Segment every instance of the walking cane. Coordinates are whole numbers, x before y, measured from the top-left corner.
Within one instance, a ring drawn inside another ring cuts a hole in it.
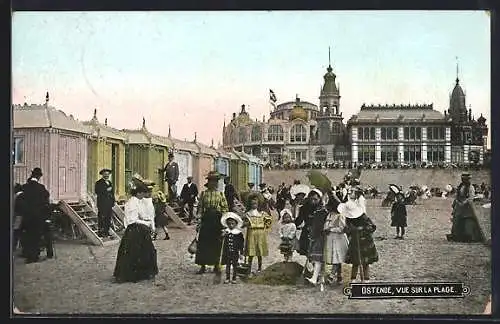
[[[219,259],[218,264],[219,273],[216,273],[214,279],[214,284],[220,284],[221,280],[222,272],[221,266],[223,249],[224,248],[225,236],[225,234],[223,237],[221,246]]]
[[[364,274],[364,271],[362,261],[360,250],[360,242],[359,235],[360,237],[360,232],[361,231],[357,230],[356,239],[357,240],[358,254],[359,267],[361,279],[363,282],[365,278]]]

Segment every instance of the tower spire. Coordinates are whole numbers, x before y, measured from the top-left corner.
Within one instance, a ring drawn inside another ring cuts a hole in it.
[[[330,67],[331,67],[331,63],[330,52],[330,47],[329,45],[328,52],[329,66]]]
[[[458,56],[454,57],[456,58],[456,82],[458,85],[459,81],[459,67]]]

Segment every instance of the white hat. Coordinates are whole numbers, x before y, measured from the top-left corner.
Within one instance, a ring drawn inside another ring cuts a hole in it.
[[[290,209],[284,208],[286,209],[281,210],[280,213],[280,217],[282,217],[286,214],[289,214],[291,216],[293,215]]]
[[[236,227],[240,228],[243,226],[243,222],[239,215],[233,212],[228,212],[224,214],[221,219],[221,224],[225,227],[227,227],[227,220],[229,219],[233,219],[237,222],[237,226]]]
[[[394,194],[397,194],[401,192],[400,188],[397,185],[391,184],[390,183],[389,188]]]
[[[446,184],[445,191],[449,193],[450,192],[454,189],[453,188],[449,183],[447,186]]]
[[[321,192],[322,191],[316,188],[313,188],[313,190],[312,188],[308,194],[309,195],[314,192],[315,193],[320,197],[318,198],[323,198],[323,193]]]
[[[340,203],[337,208],[337,211],[341,214],[347,218],[351,218],[352,219],[357,218],[363,215],[364,213],[363,208],[357,203],[353,201],[350,200],[345,203]]]
[[[296,185],[293,185],[290,190],[290,193],[293,199],[296,195],[301,194],[308,195],[311,189],[310,188],[310,187],[304,184],[300,184]]]

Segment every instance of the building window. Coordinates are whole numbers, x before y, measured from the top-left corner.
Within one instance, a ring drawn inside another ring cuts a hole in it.
[[[445,128],[443,127],[427,127],[427,139],[430,140],[444,140],[445,138]]]
[[[336,123],[335,122],[332,126],[332,134],[336,135],[340,134],[340,125]]]
[[[375,145],[361,145],[359,146],[358,157],[358,161],[362,163],[374,163],[375,161]]]
[[[381,140],[390,140],[388,141],[398,140],[398,128],[396,127],[381,127]]]
[[[290,157],[293,162],[297,163],[301,163],[306,161],[307,159],[306,154],[306,150],[290,150]]]
[[[281,125],[271,125],[268,129],[268,141],[281,141],[281,143],[284,139],[283,129]]]
[[[404,127],[404,140],[409,140],[416,141],[414,140],[420,141],[422,137],[421,127]]]
[[[375,127],[360,127],[359,130],[359,136],[358,136],[360,140],[368,141],[371,140],[375,140]]]
[[[307,140],[307,131],[305,127],[301,124],[296,124],[294,125],[293,125],[290,131],[290,142],[306,142]]]
[[[395,162],[399,161],[398,152],[398,146],[396,145],[382,145],[381,148],[381,162]]]
[[[261,127],[257,125],[253,126],[251,134],[251,140],[252,142],[256,141],[260,141],[261,139]]]
[[[237,134],[235,130],[231,130],[230,136],[231,140],[232,145],[233,144],[237,144]]]
[[[326,161],[327,159],[327,154],[326,152],[322,147],[315,152],[315,160],[319,162]]]
[[[25,160],[24,153],[24,138],[18,137],[13,139],[15,140],[14,141],[12,155],[12,160],[14,165],[23,164],[24,164],[24,158]]]
[[[242,126],[239,130],[239,143],[241,144],[245,144],[243,143],[247,142],[247,133],[245,128],[243,127]]]
[[[444,150],[445,149],[443,145],[428,145],[427,150],[427,161],[430,162],[443,162],[445,161]]]
[[[404,145],[403,149],[404,155],[404,162],[408,163],[412,163],[421,162],[421,145]]]

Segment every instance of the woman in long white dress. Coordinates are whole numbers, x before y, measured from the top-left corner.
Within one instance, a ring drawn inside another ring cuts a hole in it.
[[[120,243],[114,272],[114,276],[117,282],[136,282],[141,280],[152,279],[158,272],[158,268],[156,258],[156,251],[152,242],[151,234],[154,227],[154,222],[145,210],[145,204],[141,201],[147,193],[148,189],[144,184],[137,184],[131,191],[132,196],[125,205],[125,210],[124,225],[126,229]]]

